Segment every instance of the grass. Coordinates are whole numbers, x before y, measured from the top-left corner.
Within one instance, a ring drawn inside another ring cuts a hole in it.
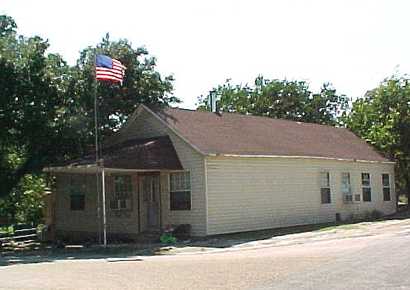
[[[337,225],[333,225],[326,227],[324,227],[318,230],[319,231],[328,231],[340,229],[343,230],[351,230],[360,228],[361,227],[357,224],[339,224]]]
[[[343,224],[327,223],[325,224],[321,224],[305,225],[280,228],[262,230],[236,233],[219,235],[209,237],[204,240],[206,241],[210,241],[212,245],[212,240],[215,240],[215,243],[219,243],[224,240],[228,242],[236,241],[240,243],[248,241],[252,241],[272,238],[273,237],[282,236],[292,234],[304,233],[318,231],[329,231],[335,229],[353,229],[359,226],[355,224]]]

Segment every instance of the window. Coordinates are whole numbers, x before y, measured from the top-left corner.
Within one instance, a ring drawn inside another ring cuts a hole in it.
[[[180,172],[176,173],[170,173],[170,210],[191,210],[191,194],[190,173],[188,172]]]
[[[390,191],[390,181],[389,174],[382,174],[382,178],[383,194],[384,201],[389,201],[391,200]]]
[[[115,176],[114,179],[114,192],[112,197],[110,200],[110,209],[113,210],[127,210],[131,209],[131,203],[132,189],[131,176]]]
[[[362,180],[362,189],[363,201],[366,202],[371,202],[371,191],[370,174],[368,173],[363,173],[361,174]]]
[[[84,210],[85,206],[85,196],[82,194],[73,194],[71,195],[70,196],[70,210]]]
[[[83,211],[85,208],[85,202],[86,180],[86,175],[74,174],[70,176],[69,192],[70,194],[70,210],[75,211]]]
[[[323,204],[327,204],[331,203],[331,199],[330,180],[330,176],[329,172],[321,172],[320,175],[321,191],[320,189],[321,195],[321,203]]]
[[[345,203],[349,203],[353,202],[353,197],[351,189],[350,173],[346,172],[343,172],[341,178],[341,191],[343,195],[343,199]]]

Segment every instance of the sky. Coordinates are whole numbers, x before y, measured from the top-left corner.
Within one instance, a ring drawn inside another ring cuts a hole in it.
[[[0,14],[7,14],[16,20],[19,33],[27,36],[38,35],[50,41],[50,52],[61,54],[70,64],[74,64],[79,55],[79,51],[88,46],[97,44],[106,33],[110,33],[112,39],[125,38],[131,41],[134,47],[145,46],[151,54],[157,58],[158,70],[165,75],[173,74],[176,80],[174,94],[183,101],[180,107],[195,108],[198,96],[207,94],[211,89],[229,79],[238,84],[252,84],[255,78],[260,74],[269,79],[305,80],[317,91],[324,82],[331,82],[338,91],[354,99],[363,95],[366,91],[375,87],[385,78],[395,73],[410,73],[410,16],[410,1],[390,0],[386,1],[346,0],[270,0],[219,0],[194,1],[170,0],[130,1],[120,0],[112,1],[44,0],[40,1],[0,0]]]

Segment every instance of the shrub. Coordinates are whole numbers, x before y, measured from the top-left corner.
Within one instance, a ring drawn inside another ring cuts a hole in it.
[[[174,244],[178,241],[177,240],[171,233],[165,233],[161,235],[160,239],[161,243],[168,244]]]
[[[0,216],[7,218],[10,222],[14,223],[37,224],[41,222],[43,212],[42,211],[44,204],[43,199],[43,195],[46,187],[44,177],[33,175],[25,175],[17,187],[6,197],[0,200]]]

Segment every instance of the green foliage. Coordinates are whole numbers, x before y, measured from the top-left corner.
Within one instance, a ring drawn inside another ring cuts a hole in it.
[[[171,233],[165,233],[161,235],[160,238],[161,243],[168,244],[174,244],[178,241],[177,240]]]
[[[5,15],[0,15],[0,37],[4,37],[14,33],[17,28],[17,26],[13,18],[9,16]]]
[[[108,33],[96,47],[89,47],[85,49],[80,53],[80,57],[74,69],[75,79],[77,80],[69,92],[73,101],[78,103],[79,107],[80,113],[84,118],[93,117],[94,92],[97,94],[99,101],[99,121],[104,136],[110,135],[121,126],[140,103],[151,105],[166,105],[180,101],[171,94],[173,88],[172,84],[173,80],[173,76],[167,76],[163,78],[156,69],[156,59],[150,56],[145,48],[141,47],[134,49],[131,44],[125,39],[121,39],[117,41],[110,41]],[[119,60],[127,67],[124,81],[122,85],[115,85],[105,82],[100,82],[97,88],[96,87],[94,68],[95,56],[98,54],[105,54]],[[92,128],[93,122],[89,120],[84,123],[81,119],[80,126],[86,133],[93,132]],[[84,128],[84,124],[92,126]]]
[[[29,175],[25,175],[9,195],[0,200],[0,216],[8,217],[11,222],[16,223],[27,223],[38,224],[41,222],[42,214],[42,210],[44,205],[43,198],[42,199],[45,189],[45,182],[43,178],[39,176]]]
[[[219,104],[219,108],[227,112],[234,112],[262,116],[323,124],[334,125],[338,125],[338,119],[348,107],[348,99],[346,96],[337,94],[335,89],[329,84],[324,84],[320,91],[316,94],[311,92],[307,83],[303,81],[273,80],[268,80],[260,76],[255,79],[254,86],[242,85],[233,85],[228,79],[224,84],[219,86],[213,90],[220,99]],[[199,110],[209,110],[208,96],[199,98]]]
[[[48,53],[49,43],[37,36],[27,37],[16,34],[17,25],[11,17],[0,15],[0,127],[4,130],[0,130],[0,196],[23,193],[16,187],[26,174],[39,174],[45,166],[80,156],[92,148],[94,137],[94,109],[93,105],[95,93],[99,96],[99,125],[103,136],[109,136],[123,124],[139,103],[161,105],[165,106],[179,100],[172,95],[172,76],[162,77],[156,69],[156,59],[150,56],[145,48],[134,49],[127,40],[110,41],[108,35],[94,47],[88,47],[82,51],[76,65],[70,67],[60,55]],[[96,86],[94,67],[94,61],[96,53],[103,53],[120,60],[127,68],[123,86],[102,83]]]
[[[0,114],[0,127],[5,129],[0,131],[0,195],[8,194],[26,173],[39,171],[43,165],[55,160],[55,156],[59,155],[67,147],[63,122],[63,116],[59,112],[64,106],[64,81],[68,68],[59,55],[45,55],[49,44],[37,36],[28,38],[16,35],[14,22],[11,18],[2,16],[1,20],[0,57]]]
[[[365,139],[388,156],[396,160],[396,181],[399,191],[405,191],[409,196],[410,192],[410,79],[406,76],[394,76],[384,81],[376,88],[368,92],[365,97],[355,101],[350,114],[345,118],[345,122],[350,129],[358,135]]]
[[[0,235],[10,235],[14,234],[14,227],[11,225],[7,226],[0,226]]]

